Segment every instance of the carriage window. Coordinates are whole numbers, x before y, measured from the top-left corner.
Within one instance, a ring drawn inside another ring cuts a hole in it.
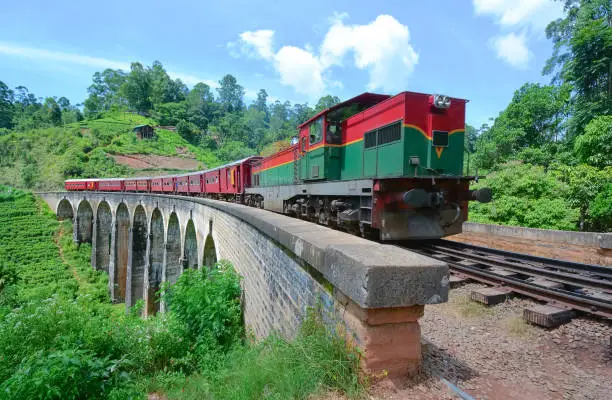
[[[322,117],[321,117],[311,123],[309,129],[310,140],[310,144],[314,144],[320,142],[322,139]]]

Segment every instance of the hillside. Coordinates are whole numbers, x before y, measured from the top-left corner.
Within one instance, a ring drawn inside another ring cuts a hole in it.
[[[192,145],[175,132],[156,129],[157,138],[149,140],[138,140],[132,130],[135,125],[144,124],[158,125],[156,121],[136,114],[115,112],[106,114],[101,118],[67,124],[62,127],[42,128],[11,132],[0,136],[0,183],[20,187],[25,187],[40,190],[58,189],[65,179],[73,177],[101,177],[162,174],[187,170],[199,169],[219,164],[219,160],[210,150]],[[129,160],[141,160],[140,164]]]

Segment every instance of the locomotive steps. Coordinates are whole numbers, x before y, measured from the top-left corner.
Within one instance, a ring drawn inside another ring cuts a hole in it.
[[[154,292],[163,281],[173,282],[184,268],[210,265],[210,260],[229,259],[243,278],[245,323],[261,338],[276,330],[289,338],[295,333],[308,307],[320,305],[327,321],[334,326],[340,326],[363,351],[365,369],[372,373],[386,372],[391,376],[413,374],[418,370],[421,358],[419,318],[423,315],[424,305],[445,302],[448,296],[448,267],[445,263],[393,246],[380,244],[293,218],[246,206],[213,200],[175,196],[129,193],[100,193],[51,192],[39,194],[61,218],[74,218],[76,240],[92,242],[92,265],[109,273],[110,292],[114,301],[125,301],[127,308],[141,298],[145,300],[147,313],[156,312]]]

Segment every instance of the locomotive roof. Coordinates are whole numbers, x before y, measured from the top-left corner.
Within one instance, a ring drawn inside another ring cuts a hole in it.
[[[366,92],[345,101],[337,104],[318,113],[317,114],[298,126],[298,129],[300,129],[321,116],[329,113],[333,111],[347,106],[351,104],[364,104],[370,107],[391,97],[390,95],[378,94]]]

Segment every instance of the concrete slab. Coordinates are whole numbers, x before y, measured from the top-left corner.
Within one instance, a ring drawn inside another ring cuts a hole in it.
[[[488,269],[488,271],[496,274],[501,276],[508,277],[514,277],[518,275],[517,273],[512,271],[500,268],[493,267]]]
[[[463,285],[467,283],[471,280],[467,276],[459,274],[451,274],[449,280],[450,288],[455,288]]]
[[[593,291],[589,294],[594,298],[607,301],[612,302],[612,296],[611,294],[597,291]]]
[[[532,280],[531,279],[531,283],[550,289],[560,289],[564,287],[564,284],[562,283],[557,282],[548,280],[543,278],[536,278]]]
[[[473,261],[467,260],[462,260],[456,263],[462,265],[464,265],[462,266],[472,267],[480,265],[479,263]]]
[[[481,288],[471,292],[471,300],[474,301],[479,302],[488,306],[498,304],[506,301],[507,298],[511,295],[511,291],[501,288]]]
[[[435,252],[432,253],[430,253],[430,256],[435,258],[438,259],[448,259],[452,257],[446,254]]]
[[[560,308],[549,305],[535,305],[524,309],[523,315],[523,319],[528,322],[533,324],[547,328],[553,328],[570,321],[574,315],[573,311],[571,310]]]

